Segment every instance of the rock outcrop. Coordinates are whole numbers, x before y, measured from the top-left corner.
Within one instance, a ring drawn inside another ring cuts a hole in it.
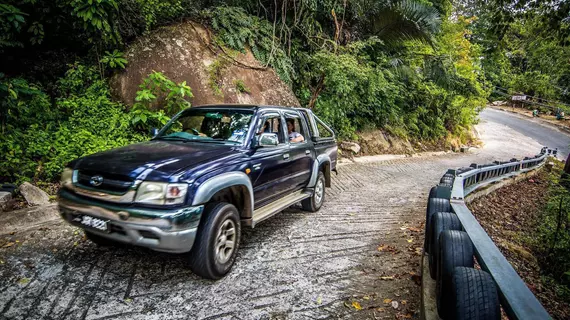
[[[39,188],[27,182],[25,182],[20,186],[19,190],[23,197],[24,197],[28,204],[32,206],[49,204],[49,195],[45,192]]]
[[[280,79],[273,69],[261,65],[248,49],[245,53],[235,52],[215,45],[210,31],[196,22],[186,22],[175,25],[161,28],[150,34],[139,38],[131,44],[126,53],[128,64],[125,70],[114,77],[111,82],[114,97],[129,105],[133,105],[140,83],[153,71],[161,72],[177,83],[184,81],[191,87],[194,96],[191,100],[192,105],[223,103],[255,104],[299,106],[299,103],[289,86]]]

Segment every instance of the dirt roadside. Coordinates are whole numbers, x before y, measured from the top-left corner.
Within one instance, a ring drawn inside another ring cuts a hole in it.
[[[486,196],[474,200],[469,206],[474,215],[510,263],[554,319],[570,319],[570,303],[558,297],[555,287],[544,285],[541,277],[544,275],[539,263],[540,255],[532,245],[532,238],[537,236],[536,228],[541,218],[541,213],[547,201],[549,182],[546,172],[542,171],[535,176],[517,183],[505,186]]]

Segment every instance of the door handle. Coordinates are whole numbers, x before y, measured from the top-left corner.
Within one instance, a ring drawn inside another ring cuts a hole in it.
[[[283,157],[283,159],[287,160],[287,158],[288,160],[290,156],[289,155],[289,154],[284,154]]]
[[[309,150],[305,150],[305,154],[308,155],[312,152]]]

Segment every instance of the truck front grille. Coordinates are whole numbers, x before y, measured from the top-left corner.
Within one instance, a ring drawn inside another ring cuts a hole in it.
[[[94,189],[102,192],[115,193],[126,193],[133,184],[133,180],[128,177],[104,173],[100,173],[87,171],[79,171],[78,173],[77,182],[78,186],[90,189]],[[92,183],[94,178],[99,178],[100,176],[103,180],[98,183]]]

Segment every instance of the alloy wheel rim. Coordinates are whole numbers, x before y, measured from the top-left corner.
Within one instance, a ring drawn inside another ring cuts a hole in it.
[[[216,258],[219,263],[223,264],[229,261],[235,249],[236,243],[236,228],[235,224],[232,220],[228,219],[223,222],[218,231],[216,239],[216,243],[215,247],[216,253]]]
[[[319,180],[316,186],[315,191],[315,201],[317,206],[319,206],[321,204],[324,194],[324,186],[322,180]]]

